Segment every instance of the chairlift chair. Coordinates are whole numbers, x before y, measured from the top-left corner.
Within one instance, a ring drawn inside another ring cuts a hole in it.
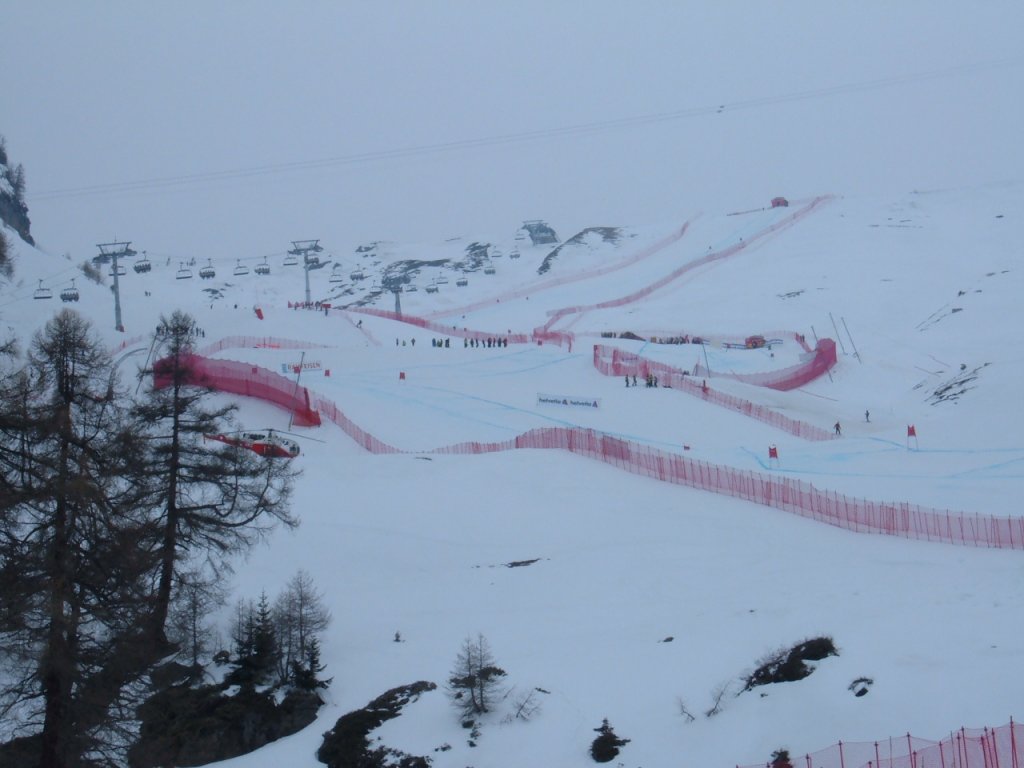
[[[488,275],[492,275],[496,274],[496,270],[494,266],[488,265],[483,270],[484,274]]]
[[[447,277],[442,275],[434,279],[437,285],[445,285],[449,282]]]
[[[38,288],[34,291],[33,298],[38,300],[51,299],[52,297],[52,290],[49,288],[44,286],[41,278],[39,281]]]
[[[135,262],[132,269],[138,274],[151,272],[152,266],[150,261],[144,252],[143,258]]]
[[[201,279],[210,279],[215,277],[216,273],[215,269],[212,264],[212,258],[207,265],[203,267],[199,270],[199,275]]]
[[[240,259],[238,259],[237,264],[233,271],[233,276],[244,276],[249,274],[249,268],[241,263]]]
[[[180,266],[177,271],[175,276],[177,280],[190,279],[193,277],[192,271],[185,266],[184,262],[180,262]]]
[[[60,294],[60,297],[63,302],[78,302],[80,297],[73,278],[70,286],[63,289]]]
[[[255,266],[254,270],[257,275],[265,276],[270,274],[270,267],[268,263],[266,257],[262,263]]]
[[[513,247],[509,255],[509,259],[516,259],[520,258],[520,254],[518,248]]]
[[[288,253],[284,259],[283,266],[298,266],[298,260],[296,254]]]
[[[404,289],[405,292],[417,292],[418,290],[417,286],[414,284],[408,284]]]
[[[116,270],[117,276],[122,276],[126,275],[126,267],[122,264],[118,263]],[[108,274],[112,277],[115,275],[114,267],[112,266]]]
[[[344,282],[344,277],[339,271],[340,264],[335,264],[330,275],[329,280],[330,283],[337,283]]]
[[[433,284],[426,286],[425,291],[432,294],[440,292],[437,286]]]
[[[456,287],[464,287],[468,286],[468,278],[463,277],[456,280]]]
[[[350,277],[353,281],[362,280],[364,279],[364,275],[361,270],[357,270],[350,273]]]

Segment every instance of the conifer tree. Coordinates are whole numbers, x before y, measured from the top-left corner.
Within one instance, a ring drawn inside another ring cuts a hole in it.
[[[188,314],[176,310],[169,318],[162,318],[154,344],[156,363],[145,373],[152,374],[152,382],[136,412],[139,428],[149,439],[146,466],[149,507],[160,532],[155,548],[161,558],[150,630],[162,639],[179,571],[193,569],[198,562],[212,569],[229,566],[228,556],[245,550],[279,522],[290,527],[298,524],[287,506],[296,473],[287,461],[259,456],[241,448],[205,440],[206,435],[230,431],[235,405],[209,406],[211,389],[194,384],[192,370],[196,324]]]
[[[0,690],[0,714],[15,713],[41,722],[39,766],[61,768],[75,764],[84,753],[100,747],[94,727],[113,699],[103,697],[99,713],[95,712],[97,681],[123,663],[123,638],[130,637],[147,610],[147,575],[153,565],[141,543],[149,534],[147,518],[139,513],[131,457],[138,453],[117,391],[115,369],[87,321],[71,310],[59,312],[32,341],[26,366],[2,377],[0,396],[0,588],[4,597],[0,620],[0,650],[6,662]]]

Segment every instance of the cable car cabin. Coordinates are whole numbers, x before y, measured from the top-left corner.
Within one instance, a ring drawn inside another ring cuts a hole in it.
[[[151,271],[152,265],[148,258],[144,258],[134,263],[133,270],[137,273],[147,273]]]
[[[39,300],[51,299],[53,294],[51,289],[44,286],[42,280],[40,279],[38,284],[38,288],[34,291],[33,298]]]
[[[177,271],[175,276],[177,280],[190,279],[194,276],[193,275],[191,269],[185,267],[183,263]]]
[[[438,293],[439,291],[438,287],[435,285],[430,285],[426,286],[425,291],[432,294],[434,293]]]
[[[236,266],[233,271],[233,276],[244,276],[249,274],[249,268],[241,263],[239,259]]]
[[[212,264],[212,259],[210,262],[199,270],[199,275],[201,279],[211,279],[215,277],[216,273],[215,269]]]
[[[262,263],[257,265],[254,270],[257,275],[265,276],[270,274],[270,267],[266,260]]]
[[[285,258],[283,264],[284,267],[293,266],[298,266],[298,261],[297,256],[289,253]]]
[[[122,276],[126,275],[126,267],[122,264],[118,264],[116,270],[117,276]],[[115,275],[115,271],[112,266],[108,274],[112,277]]]
[[[63,302],[78,302],[80,297],[74,281],[73,279],[70,286],[63,289],[60,294],[60,297]]]
[[[468,279],[463,277],[464,278],[459,278],[456,282],[456,286],[459,287],[464,287],[468,286]]]

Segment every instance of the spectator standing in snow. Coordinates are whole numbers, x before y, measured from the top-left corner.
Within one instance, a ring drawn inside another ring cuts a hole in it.
[[[834,431],[836,436],[841,436],[841,426],[839,421],[837,421],[834,426]]]
[[[870,421],[870,415],[869,410],[865,410],[865,421],[869,423]]]

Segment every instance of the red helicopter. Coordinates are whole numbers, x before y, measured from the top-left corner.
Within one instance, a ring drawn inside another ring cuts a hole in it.
[[[269,429],[264,431],[245,431],[227,434],[216,434],[204,435],[204,439],[214,440],[251,450],[259,455],[274,458],[296,458],[300,453],[300,447],[296,442],[278,434],[273,430]]]

